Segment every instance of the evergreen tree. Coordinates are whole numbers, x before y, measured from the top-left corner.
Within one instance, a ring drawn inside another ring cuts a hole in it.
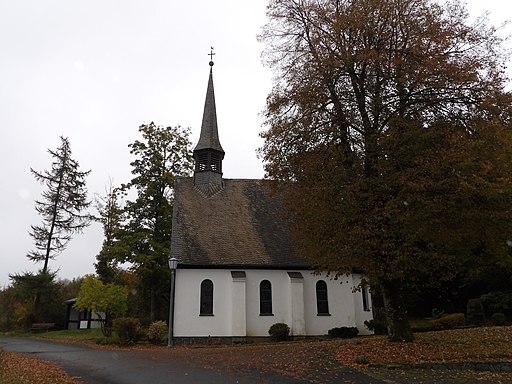
[[[30,251],[27,256],[32,262],[44,262],[39,274],[41,278],[36,281],[34,305],[34,313],[38,316],[43,315],[40,310],[41,296],[45,289],[46,282],[52,280],[45,277],[52,276],[48,268],[49,260],[54,258],[65,250],[73,234],[82,232],[90,223],[90,215],[82,212],[89,207],[90,203],[87,199],[87,192],[85,180],[90,171],[80,171],[78,162],[72,158],[69,140],[61,136],[61,145],[55,150],[48,150],[53,159],[51,169],[39,172],[31,168],[31,172],[38,181],[45,185],[46,189],[42,193],[42,199],[35,202],[35,209],[42,217],[42,224],[31,226],[30,236],[35,240],[35,250]]]
[[[36,249],[29,252],[27,256],[31,261],[44,263],[42,272],[47,273],[49,260],[53,259],[63,251],[71,239],[73,234],[82,232],[90,223],[90,216],[82,212],[89,207],[91,202],[87,200],[87,192],[85,180],[90,171],[83,172],[79,170],[79,163],[72,158],[69,140],[61,136],[61,146],[56,150],[47,150],[53,158],[51,169],[39,172],[31,168],[31,172],[38,181],[46,186],[46,190],[42,192],[42,199],[35,202],[35,209],[42,217],[42,225],[32,225],[30,235],[34,240]]]
[[[101,223],[103,227],[104,237],[102,248],[96,257],[95,269],[100,279],[105,283],[111,283],[115,281],[119,273],[119,268],[116,259],[116,233],[119,229],[123,219],[123,209],[120,204],[119,200],[120,190],[114,186],[111,179],[105,196],[97,196],[95,204],[100,215],[94,219]]]

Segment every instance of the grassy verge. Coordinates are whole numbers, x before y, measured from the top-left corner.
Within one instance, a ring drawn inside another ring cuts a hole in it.
[[[67,330],[44,332],[35,334],[31,334],[31,336],[35,336],[41,338],[58,341],[74,343],[84,342],[94,342],[97,340],[104,338],[104,337],[100,329],[82,329],[78,330]]]

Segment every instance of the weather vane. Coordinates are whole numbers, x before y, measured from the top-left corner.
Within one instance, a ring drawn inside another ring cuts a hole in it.
[[[212,66],[214,65],[213,58],[213,56],[216,54],[213,52],[214,48],[214,47],[211,46],[211,51],[208,55],[210,56],[210,60],[209,65]]]

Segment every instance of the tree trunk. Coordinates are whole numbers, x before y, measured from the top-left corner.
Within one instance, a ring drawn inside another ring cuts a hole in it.
[[[155,289],[154,284],[155,283],[151,282],[150,295],[150,323],[153,323],[155,320]]]
[[[384,304],[383,296],[381,288],[378,284],[371,284],[371,296],[372,310],[374,326],[374,334],[379,335],[387,335],[387,323],[386,312]]]
[[[409,342],[413,341],[413,335],[407,315],[407,311],[401,293],[401,285],[399,281],[393,280],[389,281],[382,281],[381,286],[384,304],[386,310],[388,333],[388,340],[395,342]]]

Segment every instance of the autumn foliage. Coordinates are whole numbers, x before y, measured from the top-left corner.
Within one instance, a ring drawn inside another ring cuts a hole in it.
[[[371,284],[379,286],[386,310],[390,339],[412,341],[403,293],[442,285],[458,274],[475,279],[491,265],[510,271],[512,267],[508,238],[512,230],[511,209],[512,141],[510,95],[504,91],[506,83],[502,40],[484,18],[470,25],[465,5],[457,1],[447,3],[411,0],[302,1],[272,0],[268,8],[268,21],[261,38],[267,45],[264,57],[277,76],[265,110],[266,130],[261,134],[265,141],[261,151],[268,177],[281,181],[297,239],[319,268],[341,274],[349,272],[355,267],[362,268]]]

